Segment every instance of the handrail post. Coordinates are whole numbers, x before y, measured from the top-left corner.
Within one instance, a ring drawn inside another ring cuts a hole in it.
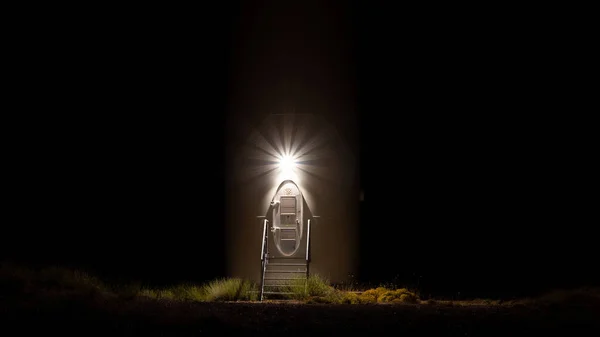
[[[267,228],[268,220],[264,217],[263,225],[263,232],[261,250],[261,272],[260,295],[260,301],[262,301],[264,296],[264,283],[266,270],[266,266],[268,262],[267,255],[268,257],[268,233]]]
[[[306,291],[309,275],[309,266],[311,258],[310,251],[310,235],[311,223],[311,219],[308,219],[307,224],[307,235],[306,256],[306,276],[305,291]],[[321,217],[319,216],[313,215],[312,218],[316,220],[317,219]]]
[[[310,239],[310,233],[311,223],[311,219],[308,219],[307,228],[307,238],[306,255],[306,260],[308,263],[309,259],[309,255]]]
[[[267,225],[267,221],[265,218],[263,229],[262,241],[261,250],[261,261],[265,260],[264,259],[264,253],[265,243],[266,229]]]
[[[305,292],[306,294],[308,284],[309,272],[309,259],[310,239],[311,219],[308,219],[307,224],[307,235],[306,254],[306,271]]]

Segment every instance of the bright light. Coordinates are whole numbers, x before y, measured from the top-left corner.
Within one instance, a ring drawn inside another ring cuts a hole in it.
[[[288,155],[281,157],[279,164],[280,168],[285,172],[289,172],[290,171],[297,165],[294,164],[296,164],[294,160],[291,156],[286,156]]]

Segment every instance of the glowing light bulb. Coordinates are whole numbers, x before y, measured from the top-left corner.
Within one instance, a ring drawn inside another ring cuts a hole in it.
[[[281,169],[285,172],[289,172],[290,171],[295,167],[295,163],[294,159],[290,156],[286,156],[288,155],[282,157],[279,164]]]

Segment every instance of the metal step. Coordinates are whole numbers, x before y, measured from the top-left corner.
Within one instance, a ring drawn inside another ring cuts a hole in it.
[[[304,287],[304,285],[300,285],[284,284],[266,284],[263,286],[268,287],[273,287],[275,288],[280,287],[278,288],[287,287]]]
[[[270,256],[269,259],[269,263],[283,263],[287,264],[289,263],[306,265],[307,261],[304,257],[284,257]]]
[[[269,271],[265,273],[265,280],[288,280],[286,281],[295,280],[306,280],[306,273],[304,272],[289,272],[273,271]]]
[[[281,287],[290,286],[294,286],[306,283],[307,278],[265,278],[264,283],[265,286],[276,286]]]
[[[283,263],[273,263],[269,262],[267,265],[267,268],[274,268],[293,269],[305,269],[307,268],[307,264],[303,264]]]
[[[266,265],[269,266],[302,266],[306,267],[307,264],[305,263],[276,263],[270,262]]]
[[[304,266],[283,266],[279,265],[271,266],[267,265],[266,271],[277,271],[286,272],[290,271],[297,272],[306,272],[308,267]]]
[[[268,258],[264,272],[263,295],[268,298],[282,297],[285,299],[293,299],[286,295],[294,295],[298,293],[290,290],[295,289],[300,290],[304,288],[307,280],[308,264],[305,258],[301,257],[276,257],[272,256]]]
[[[306,281],[306,277],[298,278],[299,277],[289,278],[266,278],[265,276],[265,281]]]

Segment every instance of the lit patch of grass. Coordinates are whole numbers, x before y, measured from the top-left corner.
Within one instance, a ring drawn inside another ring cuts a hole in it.
[[[369,289],[360,294],[359,299],[361,303],[376,303],[378,302],[378,298],[383,295],[386,291],[388,291],[386,288],[382,287],[378,287],[373,289]]]
[[[167,299],[179,301],[195,301],[199,302],[216,301],[241,301],[246,300],[251,301],[258,300],[258,288],[256,284],[252,282],[238,278],[223,278],[212,281],[200,286],[192,284],[181,284],[171,287],[163,289],[155,289],[145,288],[138,291],[138,296],[143,297],[157,299]]]
[[[339,303],[344,304],[359,304],[361,303],[360,296],[356,292],[350,291],[342,291],[341,293],[342,295],[340,299],[339,298]]]
[[[419,299],[417,295],[413,292],[412,292],[405,288],[401,288],[394,290],[386,290],[377,298],[377,302],[388,303],[410,303],[414,304],[419,303]]]
[[[305,300],[306,303],[343,304],[356,304],[360,303],[359,295],[354,291],[338,289],[330,285],[328,280],[317,275],[311,275],[308,280],[307,289],[307,296]]]
[[[340,292],[330,285],[329,280],[317,274],[312,274],[305,280],[295,280],[290,282],[288,287],[285,288],[286,291],[292,293],[289,298],[307,301],[319,301],[319,303],[329,303],[336,302]]]
[[[358,303],[410,303],[415,304],[419,303],[419,298],[417,294],[405,288],[393,289],[388,289],[384,287],[378,287],[373,289],[369,289],[357,295],[355,301]]]
[[[206,295],[205,298],[206,301],[235,301],[256,299],[256,292],[257,286],[252,282],[238,278],[224,278],[212,281],[205,285],[204,284],[203,290]]]
[[[375,288],[368,289],[363,292],[348,290],[338,289],[330,285],[327,279],[322,278],[318,275],[311,275],[308,280],[305,291],[303,287],[291,287],[289,290],[294,293],[291,298],[304,300],[307,303],[351,304],[384,303],[410,303],[414,304],[419,303],[419,298],[416,293],[405,288],[391,289],[382,286]]]
[[[256,283],[251,281],[246,280],[241,284],[239,300],[256,301],[259,299],[259,295],[258,286]]]
[[[206,289],[204,287],[198,286],[191,284],[181,284],[171,288],[166,291],[173,295],[172,299],[183,301],[205,301],[207,297]]]
[[[290,293],[284,296],[289,299],[300,300],[305,300],[309,297],[308,286],[307,280],[291,280],[287,282],[287,285],[282,287],[281,290],[288,293]]]
[[[307,282],[307,289],[306,291],[308,296],[326,296],[331,294],[335,289],[330,285],[329,280],[326,279],[317,274],[313,274],[308,277]]]

